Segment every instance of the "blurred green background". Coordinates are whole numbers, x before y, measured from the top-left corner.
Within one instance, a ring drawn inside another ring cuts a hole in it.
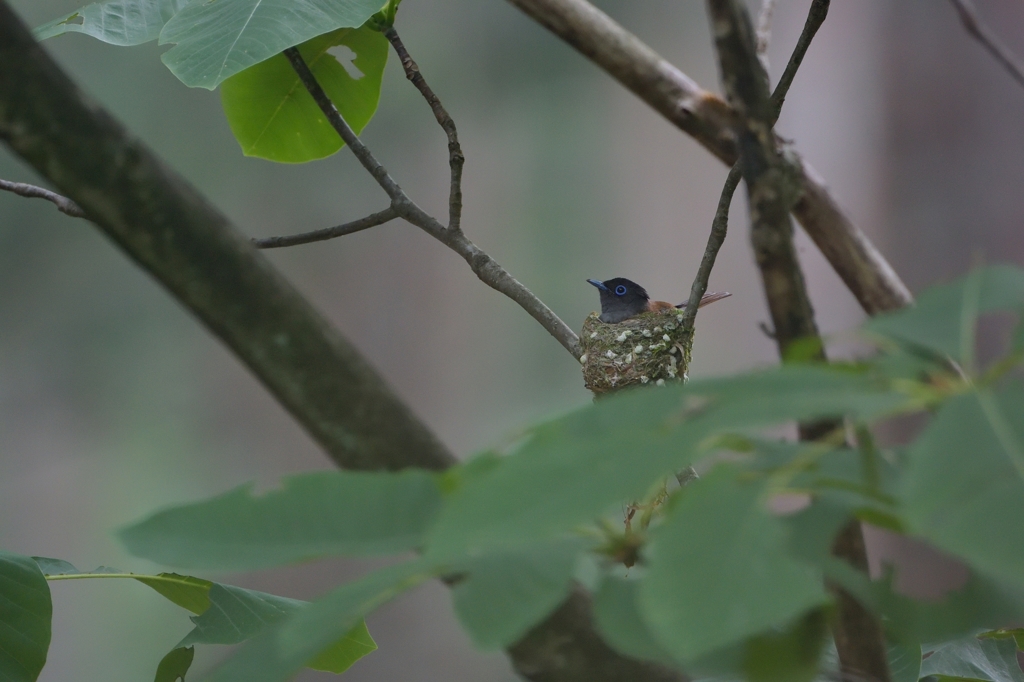
[[[194,500],[251,480],[267,487],[290,472],[328,468],[330,462],[223,347],[88,223],[66,217],[44,202],[2,194],[0,208],[0,544],[6,550],[66,559],[87,570],[101,563],[139,572],[158,568],[124,555],[110,530],[170,503]],[[577,328],[598,302],[585,278],[624,276],[639,281],[656,297],[682,301],[699,262],[726,168],[581,57],[501,0],[405,0],[396,27],[457,123],[466,156],[464,227],[468,235]],[[1024,94],[963,32],[951,7],[933,0],[835,2],[789,97],[779,129],[822,174],[848,211],[915,290],[963,271],[977,254],[990,262],[1023,260]],[[478,281],[462,260],[410,226],[397,222],[337,240],[267,254],[368,357],[409,404],[462,457],[513,434],[525,423],[588,402],[577,364],[519,308]],[[186,89],[161,65],[158,45],[118,49],[77,34],[46,42],[46,48],[80,84],[253,237],[298,232],[338,224],[385,207],[385,197],[347,152],[302,167],[242,158],[221,113],[218,93]],[[185,615],[140,585],[109,582],[56,584],[54,642],[42,680],[147,680],[160,657],[190,628]],[[382,649],[347,672],[348,680],[515,680],[503,655],[474,652],[454,621],[443,586],[429,585],[374,615],[368,623]],[[767,316],[746,235],[745,201],[736,200],[731,231],[710,284],[735,296],[701,312],[691,375],[723,373],[774,361],[774,344],[756,328]],[[445,214],[448,175],[444,138],[427,107],[390,59],[379,112],[362,137],[410,194],[435,215]],[[702,1],[602,0],[598,4],[706,88],[719,89]],[[833,337],[835,353],[857,352],[845,334],[863,315],[816,249],[801,233],[798,243],[822,330]],[[250,587],[307,599],[372,565],[367,562],[333,561],[281,571],[223,578]],[[779,0],[769,57],[777,78],[801,27],[808,1]],[[991,0],[980,9],[1019,52],[1024,51],[1024,6],[1013,0]],[[76,8],[80,0],[12,0],[13,8],[33,27]],[[0,152],[0,178],[38,183],[36,175],[6,151]],[[224,653],[207,648],[197,656],[196,674]]]

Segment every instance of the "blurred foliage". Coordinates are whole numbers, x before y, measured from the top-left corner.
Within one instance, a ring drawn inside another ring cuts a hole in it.
[[[197,628],[179,644],[251,642],[215,671],[213,680],[283,681],[345,643],[363,645],[349,630],[374,609],[433,575],[454,579],[454,609],[475,643],[487,648],[512,644],[560,603],[588,565],[599,571],[584,582],[596,591],[596,622],[610,644],[624,653],[719,677],[755,680],[810,680],[830,665],[823,642],[833,597],[822,588],[826,578],[841,585],[881,619],[894,646],[892,658],[900,679],[917,679],[919,642],[929,642],[920,676],[1020,681],[1013,633],[974,638],[975,633],[1024,620],[1024,582],[1019,551],[1024,544],[1024,465],[1024,390],[1013,363],[1002,358],[975,375],[966,374],[937,348],[921,347],[922,330],[942,328],[941,316],[956,318],[960,335],[974,336],[981,311],[1020,313],[1024,305],[1024,270],[997,266],[977,271],[950,286],[967,303],[910,309],[866,325],[882,348],[875,357],[851,365],[793,365],[679,386],[630,390],[529,429],[504,457],[485,455],[445,474],[323,472],[288,480],[281,489],[258,496],[244,489],[207,501],[170,509],[124,530],[121,536],[133,553],[174,566],[246,569],[329,556],[418,550],[420,556],[348,584],[310,605],[201,580],[184,584],[185,589],[207,590],[212,607],[193,619]],[[874,581],[829,555],[832,538],[849,520],[883,516],[904,533],[942,547],[972,568],[973,581],[941,602],[919,602],[893,592],[889,578]],[[819,443],[767,441],[756,434],[774,424],[839,416],[858,426],[856,447],[848,446],[842,429]],[[865,426],[884,417],[924,411],[932,418],[913,444],[899,452],[878,449]],[[660,486],[663,491],[648,524],[639,529],[615,519],[618,506]],[[769,500],[791,493],[810,495],[811,502],[796,514],[781,516],[768,511]],[[667,487],[675,472],[692,463],[707,472],[684,486]],[[636,564],[624,581],[618,548],[628,539],[636,549]],[[51,580],[75,569],[47,559]],[[33,608],[39,622],[46,622],[49,604],[41,600]]]

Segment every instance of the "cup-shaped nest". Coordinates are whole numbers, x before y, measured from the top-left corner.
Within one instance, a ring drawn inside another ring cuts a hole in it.
[[[685,381],[692,347],[692,328],[683,328],[683,312],[679,310],[644,313],[618,323],[601,322],[596,312],[585,320],[580,339],[583,354],[580,359],[586,387],[597,395],[635,385],[662,384],[673,381]]]

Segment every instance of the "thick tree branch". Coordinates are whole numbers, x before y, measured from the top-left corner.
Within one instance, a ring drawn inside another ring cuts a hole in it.
[[[270,249],[287,247],[331,239],[351,234],[383,224],[399,217],[397,212],[390,207],[381,211],[351,222],[329,228],[291,235],[270,237],[259,239],[255,238],[250,241],[258,249]]]
[[[444,468],[456,460],[411,412],[358,353],[195,189],[168,168],[96,103],[87,99],[38,45],[5,1],[0,4],[0,138],[62,193],[74,200],[101,230],[172,293],[239,357],[340,466],[352,469]]]
[[[416,62],[412,59],[394,27],[390,26],[384,29],[383,34],[390,42],[398,55],[408,80],[417,88],[429,105],[438,123],[444,131],[448,141],[450,173],[449,218],[448,229],[457,232],[461,230],[462,197],[461,182],[465,159],[459,142],[455,123],[443,106],[437,96],[426,82]]]
[[[456,460],[397,398],[359,355],[196,190],[163,164],[98,105],[87,100],[38,45],[4,0],[0,2],[0,139],[88,212],[89,218],[235,352],[341,467],[354,469],[447,468]],[[589,622],[589,598],[578,592],[512,650],[513,662],[529,679],[546,682],[610,682],[624,678],[638,682],[686,682],[685,676],[622,657],[603,645]],[[604,671],[616,671],[617,677],[608,677]]]
[[[0,190],[7,191],[28,198],[41,198],[52,202],[58,210],[72,217],[85,217],[85,212],[73,201],[66,197],[41,187],[29,184],[7,181],[0,178]]]
[[[973,37],[991,54],[1020,85],[1024,86],[1024,64],[995,34],[981,19],[977,12],[972,0],[951,0],[965,29]]]
[[[732,165],[738,157],[733,130],[735,114],[722,100],[705,90],[586,0],[508,0],[571,45],[606,71],[672,123],[692,137],[725,163]],[[873,314],[902,307],[913,301],[909,291],[867,237],[851,223],[812,168],[794,156],[788,162],[802,192],[792,212],[866,311]]]
[[[707,0],[724,89],[729,101],[739,117],[737,136],[741,165],[747,186],[751,219],[751,237],[769,306],[780,354],[785,357],[792,344],[802,338],[816,339],[821,347],[813,313],[793,243],[789,210],[796,193],[794,180],[776,150],[772,129],[775,113],[768,93],[767,78],[757,57],[755,38],[746,9],[736,0]],[[879,622],[848,594],[835,588],[838,610],[835,640],[844,677],[865,677],[881,682],[890,681],[885,643]],[[867,565],[860,525],[853,521],[840,533],[835,549],[836,554],[863,569]],[[800,425],[800,437],[806,440],[814,440],[842,426],[833,422]]]
[[[731,169],[723,188],[707,245],[702,261],[694,280],[684,317],[684,325],[693,326],[699,303],[707,289],[709,278],[719,251],[727,234],[729,211],[734,194],[742,175],[738,161]],[[813,38],[827,16],[830,0],[813,0],[804,26],[782,76],[770,98],[772,126],[777,121],[786,97]],[[759,19],[757,51],[760,58],[767,46],[766,25],[770,20],[770,14],[774,6],[772,0],[765,0]],[[770,337],[775,338],[773,332]]]
[[[551,309],[463,234],[461,229],[448,229],[411,200],[349,127],[314,77],[297,49],[289,48],[285,53],[304,85],[328,120],[363,165],[377,181],[391,199],[391,207],[404,219],[423,230],[462,256],[481,281],[515,301],[577,359],[581,354],[578,337]]]

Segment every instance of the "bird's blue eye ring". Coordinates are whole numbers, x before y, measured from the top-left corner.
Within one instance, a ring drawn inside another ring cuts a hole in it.
[[[616,295],[621,296],[625,295],[627,291],[627,288],[623,285],[619,285],[615,288],[614,292]]]

